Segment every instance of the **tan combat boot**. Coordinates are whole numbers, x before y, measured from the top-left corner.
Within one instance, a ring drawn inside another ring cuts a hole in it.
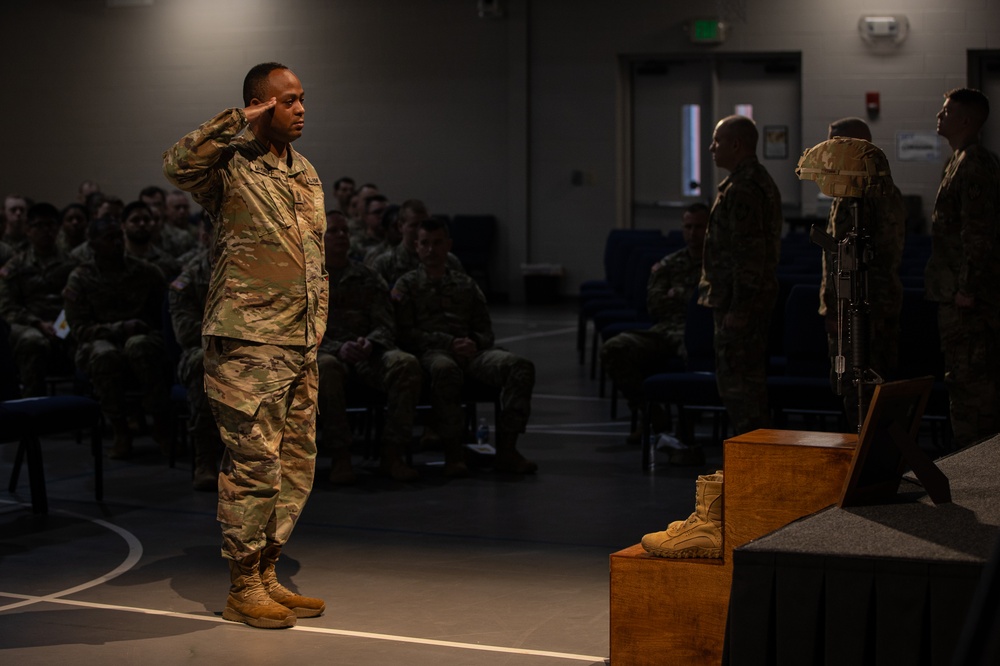
[[[337,446],[332,451],[332,465],[329,477],[331,483],[335,485],[353,485],[357,480],[357,475],[353,469],[352,464],[350,446]]]
[[[127,459],[131,456],[132,450],[132,433],[125,418],[113,418],[110,420],[113,433],[113,445],[109,457],[114,460],[120,460]]]
[[[641,544],[646,551],[656,556],[670,558],[722,558],[722,498],[723,474],[721,470],[714,474],[699,476],[696,482],[696,509],[685,521],[673,521],[665,531],[648,534],[643,537]]]
[[[380,470],[394,480],[399,481],[413,481],[419,477],[419,473],[407,464],[402,454],[403,447],[396,444],[387,443],[383,445],[380,457]]]
[[[536,473],[538,467],[536,463],[527,459],[517,450],[516,445],[518,435],[514,433],[507,433],[498,429],[497,433],[496,454],[493,467],[496,472],[524,475]]]
[[[468,477],[469,470],[465,462],[464,446],[457,438],[444,441],[445,459],[445,466],[444,470],[445,476],[452,478]]]
[[[293,612],[296,617],[304,618],[319,617],[325,610],[325,603],[319,599],[302,596],[292,592],[278,582],[275,571],[275,565],[280,555],[281,546],[270,542],[261,552],[260,563],[260,575],[261,581],[270,599]]]
[[[296,622],[296,614],[290,609],[272,599],[262,583],[259,569],[261,562],[261,553],[257,552],[240,560],[230,560],[231,586],[226,606],[222,614],[224,619],[236,622],[241,622],[257,628],[273,629],[292,627]]]

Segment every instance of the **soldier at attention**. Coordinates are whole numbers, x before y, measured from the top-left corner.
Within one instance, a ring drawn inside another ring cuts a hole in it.
[[[284,65],[266,62],[249,70],[243,85],[244,108],[229,108],[184,137],[164,154],[164,174],[170,182],[189,193],[216,221],[213,268],[202,329],[206,392],[226,450],[219,479],[218,515],[223,535],[223,556],[230,562],[231,588],[222,617],[262,628],[293,627],[297,617],[316,617],[326,610],[323,600],[294,594],[278,582],[274,566],[300,515],[313,486],[316,453],[317,349],[326,327],[328,292],[323,240],[326,223],[322,184],[313,166],[290,145],[304,132],[304,90],[298,77]]]
[[[740,116],[728,116],[717,123],[710,148],[716,166],[731,172],[722,182],[712,208],[703,254],[703,270],[699,286],[699,304],[713,308],[717,386],[736,435],[770,425],[766,379],[767,341],[778,290],[776,271],[780,250],[780,234],[783,223],[780,194],[773,180],[756,156],[758,132],[753,120]]]
[[[945,381],[949,394],[951,422],[956,449],[967,446],[986,436],[995,434],[1000,428],[1000,295],[1000,262],[997,258],[1000,239],[1000,167],[997,156],[981,145],[979,134],[989,114],[989,101],[982,92],[971,89],[956,89],[948,92],[937,118],[937,133],[947,140],[954,152],[945,166],[932,213],[932,253],[925,272],[926,298],[938,303],[939,329],[945,364]]]

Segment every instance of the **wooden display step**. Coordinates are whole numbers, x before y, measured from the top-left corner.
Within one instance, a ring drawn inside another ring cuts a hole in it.
[[[723,488],[724,541],[722,559],[669,559],[650,556],[637,544],[610,555],[610,642],[612,666],[718,665],[721,661],[732,574],[732,550],[738,546],[838,502],[857,442],[857,435],[795,431],[758,430],[725,440],[723,454],[725,477]],[[663,524],[686,516],[664,517]]]

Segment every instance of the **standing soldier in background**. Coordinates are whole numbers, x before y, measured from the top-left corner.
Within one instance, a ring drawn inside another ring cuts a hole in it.
[[[177,364],[178,379],[187,388],[188,418],[188,430],[194,450],[194,468],[193,489],[200,491],[218,490],[218,462],[222,447],[217,427],[205,392],[202,335],[203,318],[212,271],[213,258],[211,245],[213,224],[207,215],[201,215],[198,224],[200,251],[186,263],[179,276],[170,283],[168,295],[172,329],[179,349]]]
[[[926,269],[925,282],[927,299],[938,303],[939,330],[945,361],[945,383],[949,392],[951,420],[955,448],[964,447],[1000,430],[1000,283],[1000,241],[1000,164],[997,157],[980,144],[979,133],[989,114],[989,100],[977,89],[955,89],[947,92],[942,108],[937,115],[937,133],[947,140],[954,151],[945,167],[932,214],[932,253]]]
[[[191,193],[217,224],[213,269],[203,326],[206,391],[227,453],[219,479],[218,517],[223,532],[223,556],[230,562],[231,586],[223,618],[262,628],[293,627],[297,617],[317,617],[326,610],[323,600],[296,595],[278,582],[274,568],[313,487],[316,450],[317,349],[326,327],[328,288],[324,257],[325,210],[322,184],[313,166],[289,145],[302,135],[304,124],[304,93],[300,80],[284,64],[264,63],[251,68],[243,81],[244,108],[229,108],[186,136],[164,154],[164,173],[169,181]]]
[[[859,200],[859,217],[870,235],[871,259],[867,263],[867,295],[870,306],[869,331],[842,333],[843,357],[852,358],[851,347],[857,335],[861,335],[868,346],[870,368],[884,379],[898,367],[899,323],[903,292],[899,271],[904,244],[906,211],[901,193],[894,185],[890,196],[870,196]],[[838,308],[836,286],[830,277],[827,253],[822,254],[822,271],[819,314],[825,317],[831,359],[838,355]],[[835,197],[832,202],[826,232],[838,242],[852,230],[854,222],[849,198]],[[834,121],[829,127],[828,140],[838,137],[860,139],[871,143],[872,137],[868,125],[861,118],[849,117]],[[858,387],[846,378],[842,382],[846,420],[855,432],[858,428]],[[863,393],[863,413],[867,412],[874,390],[873,385],[866,383]],[[831,384],[836,385],[836,373],[831,369]]]
[[[55,323],[63,307],[62,291],[75,264],[56,243],[59,226],[59,212],[52,204],[40,203],[31,207],[27,212],[26,233],[29,246],[0,268],[0,315],[11,327],[10,343],[13,355],[17,363],[24,397],[42,396],[46,394],[45,376],[54,363],[61,367],[72,367],[69,343],[56,334]]]
[[[775,183],[756,157],[758,131],[752,120],[741,116],[728,116],[717,123],[710,148],[717,166],[731,173],[722,182],[711,212],[704,250],[699,303],[714,309],[714,339],[717,385],[735,434],[770,426],[766,380],[767,346],[770,326],[778,290],[776,271],[780,250],[780,238],[783,221],[780,195]]]
[[[387,394],[386,420],[382,434],[380,464],[382,471],[397,481],[414,480],[419,474],[404,461],[405,446],[411,441],[416,408],[423,384],[420,366],[414,356],[395,348],[395,322],[386,284],[373,270],[348,258],[350,247],[348,218],[336,210],[330,214],[326,238],[326,263],[330,278],[329,324],[319,352],[320,383],[319,396],[323,418],[323,442],[334,450],[330,481],[336,484],[350,484],[356,479],[351,464],[351,431],[347,418],[346,391],[349,377],[354,377],[365,385]]]

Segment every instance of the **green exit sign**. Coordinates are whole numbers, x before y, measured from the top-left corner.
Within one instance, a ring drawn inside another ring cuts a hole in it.
[[[716,19],[696,19],[691,22],[689,30],[691,41],[697,43],[722,43],[725,39],[726,25],[722,22]]]

